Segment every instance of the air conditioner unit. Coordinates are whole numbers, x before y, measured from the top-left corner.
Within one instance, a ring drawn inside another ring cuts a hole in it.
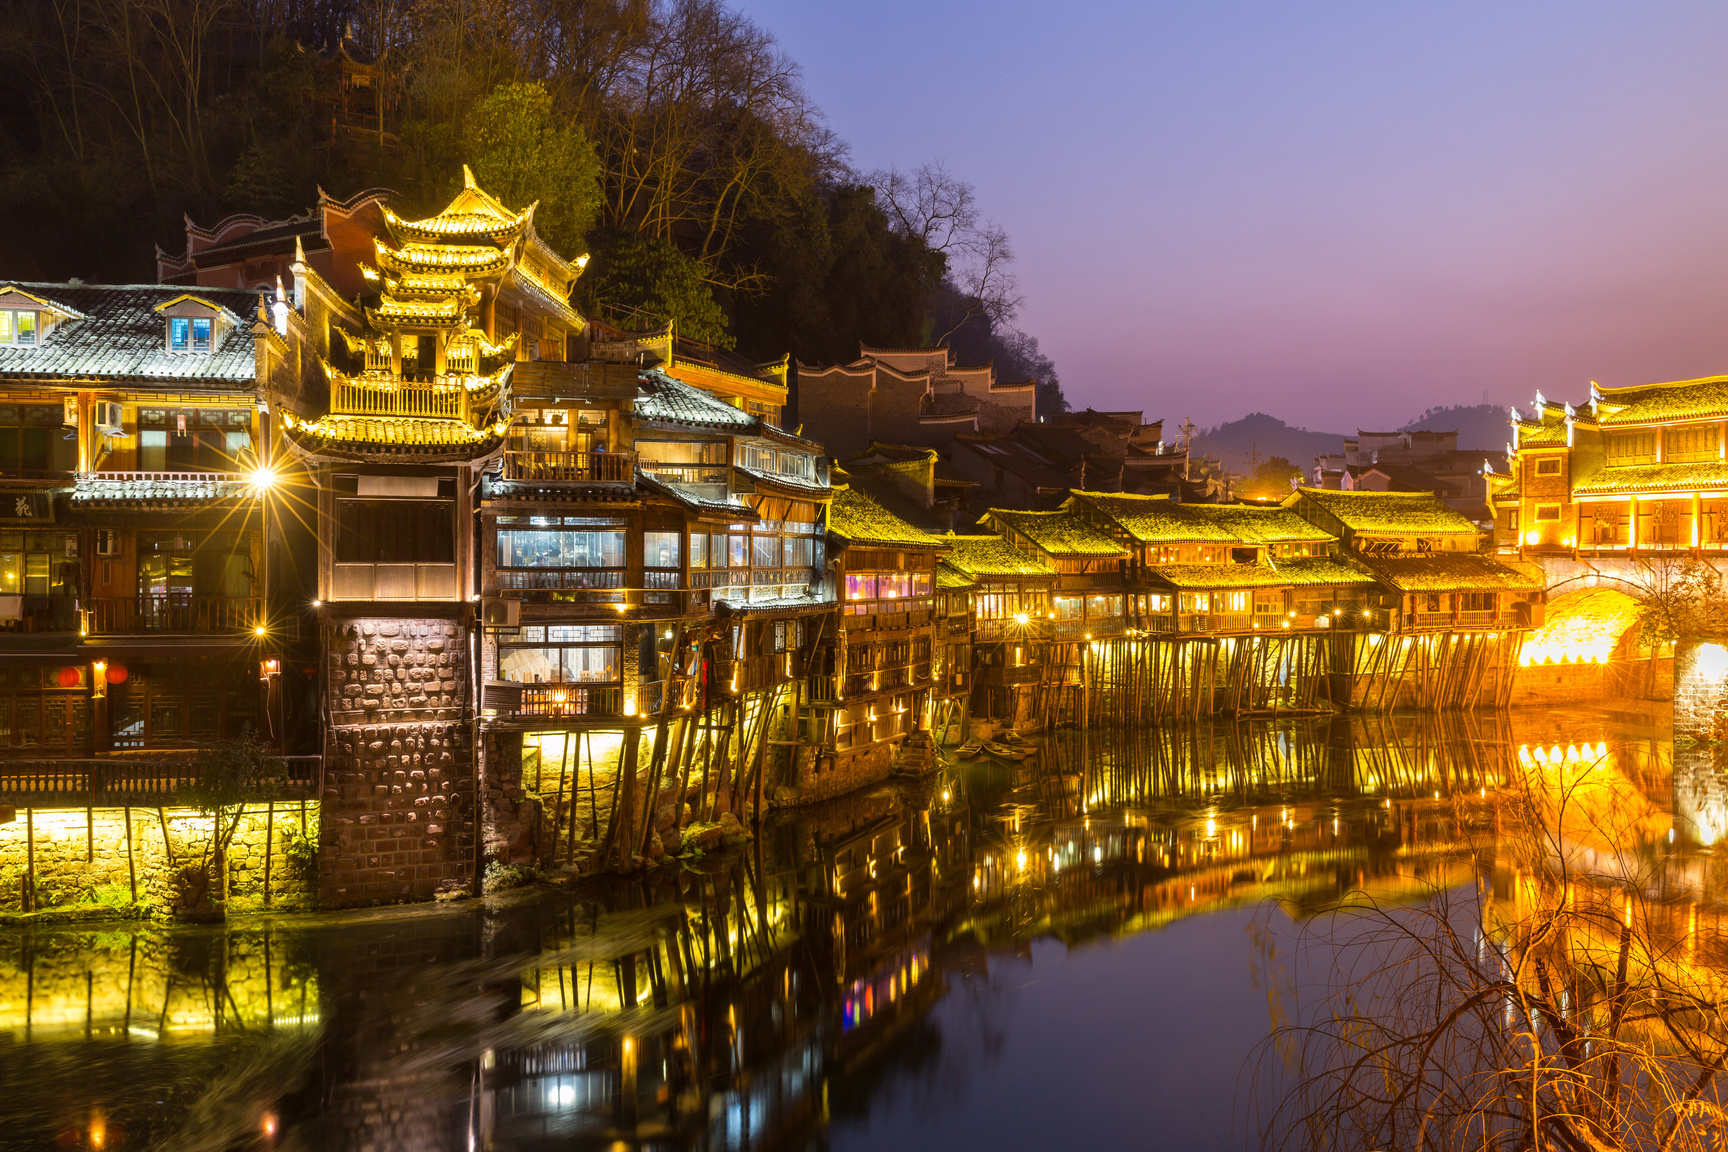
[[[514,628],[519,626],[520,602],[514,599],[496,598],[484,598],[481,603],[481,619],[483,627],[492,628]]]
[[[103,557],[115,557],[122,554],[122,547],[119,534],[111,529],[99,528],[95,534],[95,543],[96,555]]]
[[[122,405],[117,402],[98,402],[93,405],[93,422],[98,430],[115,436],[123,433]]]

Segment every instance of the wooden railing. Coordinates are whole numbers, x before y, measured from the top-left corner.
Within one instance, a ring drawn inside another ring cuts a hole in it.
[[[164,632],[199,632],[250,631],[264,621],[264,604],[262,598],[209,597],[169,593],[121,598],[97,598],[85,602],[91,611],[90,631],[96,635]]]
[[[172,804],[180,789],[196,779],[192,760],[74,759],[32,759],[28,760],[0,760],[0,796],[41,805],[110,806],[124,804]],[[321,781],[322,757],[317,755],[272,757],[284,765],[287,777],[285,790],[277,799],[298,799],[318,796]]]
[[[623,691],[621,687],[573,684],[537,684],[523,684],[520,714],[531,716],[560,717],[615,717],[623,714]]]
[[[629,484],[634,482],[636,453],[506,451],[504,455],[502,477],[504,481],[582,483],[612,483]]]
[[[335,414],[365,416],[387,416],[421,418],[466,419],[468,415],[467,394],[459,385],[440,389],[431,386],[400,383],[374,386],[359,382],[344,381],[333,390],[331,411]]]
[[[642,460],[639,465],[643,473],[660,481],[688,484],[726,484],[728,479],[729,467],[724,463],[704,463],[700,464],[672,463],[648,460]]]
[[[0,605],[9,600],[16,602],[19,614],[15,616],[0,614],[0,632],[34,632],[75,631],[78,627],[77,601],[71,596],[45,596],[19,595],[11,597],[0,596]]]
[[[250,478],[244,473],[227,471],[104,471],[77,474],[80,482],[162,482],[195,483],[246,483]]]

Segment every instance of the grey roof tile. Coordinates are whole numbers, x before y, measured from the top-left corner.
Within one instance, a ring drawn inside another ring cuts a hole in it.
[[[260,296],[256,291],[175,285],[80,285],[0,280],[0,292],[10,287],[66,308],[83,316],[57,325],[41,346],[33,348],[0,347],[0,379],[68,377],[83,380],[153,381],[205,388],[251,387],[255,381],[255,347],[251,329]],[[226,309],[235,322],[210,353],[169,353],[165,347],[165,320],[154,308],[186,294]]]

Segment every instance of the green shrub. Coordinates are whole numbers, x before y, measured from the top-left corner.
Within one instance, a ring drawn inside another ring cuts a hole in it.
[[[489,894],[523,886],[532,882],[534,878],[533,868],[493,861],[486,864],[484,872],[484,893]]]

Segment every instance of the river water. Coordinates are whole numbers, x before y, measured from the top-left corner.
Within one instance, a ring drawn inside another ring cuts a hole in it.
[[[1457,853],[1461,804],[1504,785],[1521,756],[1604,756],[1656,815],[1671,811],[1675,794],[1670,726],[1664,717],[1575,710],[1417,719],[1268,721],[1124,733],[1057,733],[1019,764],[984,757],[771,823],[751,847],[688,867],[566,890],[525,889],[466,904],[247,921],[221,929],[116,927],[0,935],[0,1147],[15,1148],[509,1150],[1231,1148],[1255,1145],[1254,1106],[1278,1095],[1286,1070],[1262,1044],[1300,996],[1288,963],[1294,934],[1351,902],[1412,900],[1474,880]],[[1681,832],[1720,818],[1688,813]]]

